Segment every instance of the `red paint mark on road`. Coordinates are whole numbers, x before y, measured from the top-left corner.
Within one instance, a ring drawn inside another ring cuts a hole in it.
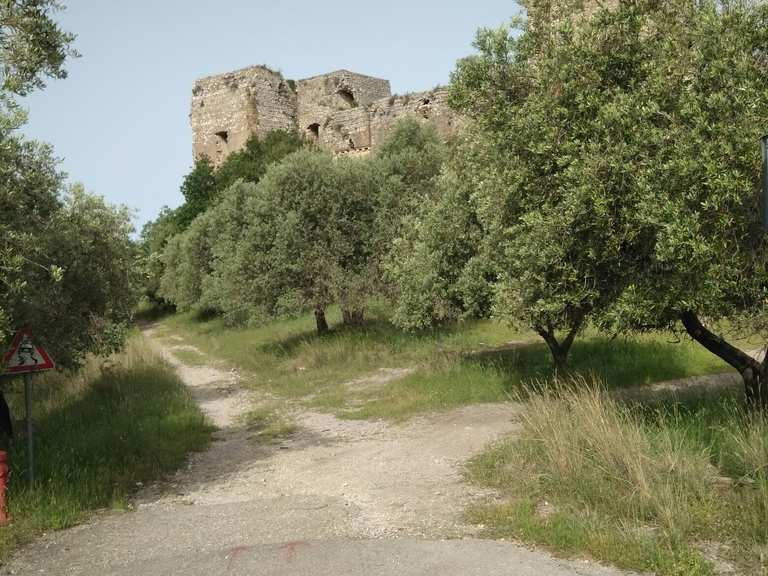
[[[297,548],[304,546],[307,547],[311,544],[305,541],[298,540],[294,541],[287,542],[279,547],[280,550],[284,550],[286,553],[286,562],[292,562],[295,556]]]
[[[225,551],[225,560],[227,560],[227,571],[231,571],[233,563],[237,558],[241,554],[252,547],[246,546],[238,546]]]

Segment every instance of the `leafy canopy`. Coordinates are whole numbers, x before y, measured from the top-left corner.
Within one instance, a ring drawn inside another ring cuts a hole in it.
[[[714,318],[731,317],[763,302],[765,239],[758,222],[758,138],[766,127],[766,75],[755,55],[766,53],[766,6],[747,2],[640,1],[601,8],[591,19],[565,13],[546,25],[516,21],[514,29],[480,30],[476,43],[478,54],[460,61],[452,78],[451,101],[469,120],[465,149],[472,165],[461,177],[473,183],[467,200],[482,232],[473,251],[492,263],[497,314],[538,330],[560,362],[588,316],[613,330],[673,327],[686,310]]]

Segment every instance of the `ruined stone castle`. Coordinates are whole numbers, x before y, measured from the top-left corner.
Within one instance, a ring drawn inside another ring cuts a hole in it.
[[[343,70],[296,81],[286,79],[279,73],[261,65],[196,80],[193,88],[190,118],[193,132],[193,153],[195,157],[207,156],[217,165],[229,154],[242,148],[251,135],[262,137],[272,130],[281,129],[297,130],[335,154],[365,154],[380,144],[396,121],[406,116],[411,116],[433,125],[441,136],[448,137],[456,131],[458,119],[448,106],[446,88],[436,88],[431,91],[392,96],[389,81]],[[533,26],[546,26],[568,18],[576,22],[589,17],[600,7],[615,6],[619,0],[518,0],[524,7]]]
[[[391,94],[389,81],[343,70],[296,81],[284,79],[280,73],[263,66],[255,66],[197,80],[193,88],[190,118],[193,132],[193,154],[196,158],[206,155],[217,165],[229,154],[242,148],[251,135],[262,137],[270,131],[278,129],[297,130],[335,154],[363,154],[377,147],[396,121],[406,116],[411,116],[433,125],[441,136],[447,137],[454,132],[457,120],[447,105],[447,89],[439,88],[430,91],[400,95]]]

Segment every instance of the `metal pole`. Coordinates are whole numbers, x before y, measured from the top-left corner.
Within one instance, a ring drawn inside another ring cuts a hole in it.
[[[25,395],[25,406],[26,416],[27,438],[28,468],[28,476],[30,485],[34,484],[34,471],[33,448],[33,434],[32,411],[32,379],[31,374],[28,373],[24,375]]]

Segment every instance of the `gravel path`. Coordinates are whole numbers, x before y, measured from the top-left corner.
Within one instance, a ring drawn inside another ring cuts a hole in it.
[[[438,575],[607,576],[622,572],[581,561],[566,561],[511,543],[473,539],[473,527],[461,524],[460,513],[471,502],[488,494],[461,481],[461,464],[499,436],[515,431],[519,405],[512,403],[477,405],[413,419],[402,426],[381,422],[339,420],[332,415],[310,412],[293,414],[300,430],[288,440],[268,445],[255,441],[239,419],[260,400],[253,394],[238,387],[236,375],[208,366],[186,366],[164,347],[163,354],[172,362],[218,430],[211,448],[192,457],[187,467],[166,482],[145,488],[138,496],[134,512],[104,513],[83,526],[46,535],[18,554],[0,574],[111,575],[345,575],[434,574]]]

